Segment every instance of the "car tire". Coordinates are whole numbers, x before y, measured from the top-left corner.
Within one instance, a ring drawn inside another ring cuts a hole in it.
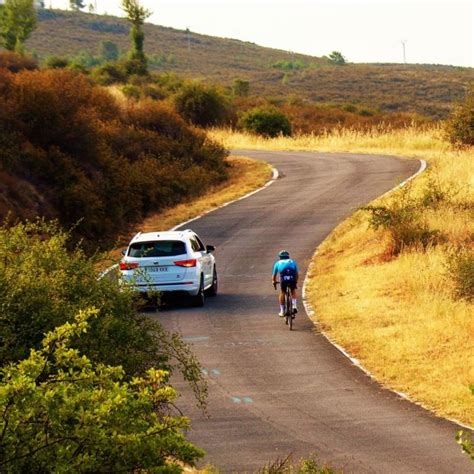
[[[211,297],[213,297],[217,295],[218,291],[218,277],[216,267],[214,267],[213,274],[212,284],[211,286],[207,291],[207,295]]]
[[[200,286],[197,295],[191,297],[192,299],[192,305],[195,307],[203,307],[204,305],[205,300],[204,283],[203,276],[201,276]]]

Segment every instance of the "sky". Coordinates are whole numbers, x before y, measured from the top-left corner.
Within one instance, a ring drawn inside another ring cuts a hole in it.
[[[331,51],[339,51],[351,62],[379,62],[404,63],[403,42],[405,46],[405,57],[407,63],[427,63],[474,67],[474,2],[470,0],[374,0],[370,1],[354,0],[213,0],[209,1],[189,0],[141,0],[142,5],[153,11],[150,22],[179,29],[189,28],[193,32],[248,41],[264,46],[316,56],[328,55]],[[121,16],[120,0],[85,0],[85,4],[97,2],[97,11]],[[46,0],[46,5],[64,9],[69,2],[65,0]]]

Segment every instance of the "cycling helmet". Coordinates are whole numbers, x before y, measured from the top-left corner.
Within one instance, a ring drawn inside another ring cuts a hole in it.
[[[289,259],[290,257],[290,255],[288,251],[284,250],[283,250],[281,251],[280,251],[278,255],[280,259]]]

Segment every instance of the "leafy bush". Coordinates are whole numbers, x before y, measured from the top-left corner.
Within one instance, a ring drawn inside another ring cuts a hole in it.
[[[94,56],[88,51],[81,51],[72,58],[70,62],[70,67],[76,67],[76,69],[79,65],[82,69],[87,70],[95,67],[99,65],[103,62],[99,57]]]
[[[239,126],[246,131],[268,137],[275,137],[279,135],[290,136],[291,134],[291,125],[289,120],[286,115],[275,108],[265,108],[261,107],[250,110],[242,115],[239,121]]]
[[[240,79],[236,79],[233,81],[232,90],[233,94],[238,97],[246,97],[249,95],[250,87],[250,83],[251,82]]]
[[[206,86],[196,82],[192,82],[184,85],[175,96],[174,101],[176,109],[185,119],[194,124],[203,127],[218,125],[225,123],[230,119],[231,113],[230,106],[227,99],[215,88]]]
[[[370,227],[376,230],[381,228],[389,232],[390,240],[390,246],[387,252],[391,255],[397,255],[406,248],[413,247],[418,247],[424,250],[431,244],[435,244],[440,236],[438,231],[429,229],[428,225],[420,217],[422,207],[420,203],[409,197],[408,191],[404,190],[399,199],[395,200],[388,206],[371,206],[363,207],[362,209],[371,213],[369,221]]]
[[[464,250],[456,253],[451,256],[448,266],[450,275],[455,282],[456,296],[463,298],[469,301],[474,301],[474,252],[468,250]]]
[[[281,69],[287,71],[298,70],[308,68],[308,64],[301,60],[290,61],[286,60],[279,60],[272,65],[273,68]]]
[[[456,108],[447,124],[446,131],[448,140],[455,146],[474,146],[474,86],[471,87],[466,96],[465,101]]]
[[[472,440],[471,432],[463,430],[459,430],[456,436],[456,440],[461,447],[463,452],[469,456],[472,461],[474,461],[474,446]],[[474,396],[474,385],[470,385],[469,389]]]
[[[139,76],[148,76],[148,70],[146,61],[138,59],[129,59],[122,62],[123,68],[128,76],[136,75]]]
[[[104,62],[118,61],[120,54],[120,50],[117,44],[109,40],[104,40],[99,43],[99,48],[98,52],[100,59]]]
[[[123,86],[121,90],[124,95],[128,98],[137,100],[140,98],[141,94],[140,88],[136,86],[130,84],[126,84],[128,85]]]
[[[322,465],[314,455],[306,459],[300,459],[298,463],[293,463],[291,454],[286,457],[278,459],[256,472],[259,474],[335,474],[335,471],[330,467],[326,465]]]
[[[158,472],[181,472],[178,462],[191,464],[204,453],[185,440],[182,432],[188,425],[187,419],[172,414],[171,405],[177,395],[175,390],[167,384],[168,374],[164,371],[150,368],[145,375],[126,382],[123,368],[94,363],[73,347],[73,342],[83,337],[90,328],[90,318],[97,315],[97,311],[93,309],[78,313],[75,319],[47,333],[39,349],[32,350],[28,358],[4,368],[1,373],[0,390],[0,410],[3,414],[0,420],[0,465],[3,472]]]
[[[111,63],[107,63],[98,67],[93,70],[92,75],[93,79],[97,82],[102,85],[110,85],[118,83],[123,83],[127,81],[127,72],[122,64],[113,62]]]
[[[15,73],[24,70],[34,70],[38,68],[38,64],[36,60],[29,56],[22,55],[9,51],[2,51],[0,54],[0,68],[4,68],[10,71]]]
[[[155,321],[137,313],[132,294],[119,288],[117,283],[105,278],[98,280],[96,267],[99,257],[86,257],[81,249],[76,246],[71,252],[66,249],[71,242],[68,235],[58,229],[57,225],[38,222],[17,225],[11,228],[0,228],[0,296],[2,303],[2,311],[0,315],[0,366],[27,357],[31,348],[40,349],[43,335],[56,327],[72,321],[77,313],[87,308],[95,307],[98,317],[91,321],[87,333],[72,342],[72,347],[78,349],[93,362],[123,367],[126,379],[145,374],[150,367],[157,367],[172,373],[179,370],[191,384],[200,403],[204,403],[205,387],[201,382],[200,367],[178,335],[168,333]]]
[[[62,69],[68,67],[70,63],[70,59],[63,57],[51,56],[46,59],[45,63],[46,67],[53,69]]]

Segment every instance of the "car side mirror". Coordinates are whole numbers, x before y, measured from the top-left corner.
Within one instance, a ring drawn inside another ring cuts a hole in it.
[[[127,252],[127,249],[123,249],[121,252],[122,255],[125,256]]]
[[[209,253],[213,253],[211,252],[215,251],[215,246],[209,245],[207,245],[206,248],[206,252]]]

